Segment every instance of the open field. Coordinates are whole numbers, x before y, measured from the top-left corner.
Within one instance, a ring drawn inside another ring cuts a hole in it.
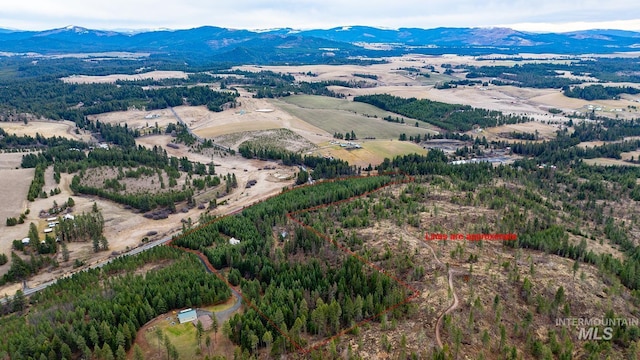
[[[90,120],[94,121],[98,120],[102,123],[107,123],[113,125],[118,124],[122,126],[126,125],[133,130],[138,130],[143,133],[153,130],[156,125],[163,130],[169,123],[178,123],[178,121],[169,109],[162,109],[160,110],[145,111],[141,110],[134,110],[111,112],[95,115],[87,116]]]
[[[10,217],[18,218],[23,211],[27,208],[27,193],[34,174],[34,169],[2,169],[0,172],[0,198],[2,202],[2,206],[0,210],[0,254],[10,255],[13,240],[26,237],[28,230],[28,223],[18,225],[11,227],[6,226],[6,219]],[[0,276],[7,272],[10,265],[8,263],[0,267]]]
[[[22,158],[25,153],[0,153],[0,170],[7,169],[16,169],[21,167]]]
[[[398,155],[410,154],[411,153],[426,154],[427,150],[412,142],[393,140],[368,140],[364,141],[355,141],[363,146],[361,149],[356,149],[348,150],[337,145],[329,144],[322,146],[318,149],[311,152],[312,154],[322,156],[330,156],[347,161],[349,164],[364,167],[370,165],[374,166],[381,163],[386,158],[392,158]]]
[[[241,97],[237,100],[240,104],[236,108],[219,112],[209,111],[205,106],[193,107],[182,106],[174,108],[178,114],[197,135],[208,138],[245,131],[267,130],[285,128],[295,132],[313,143],[325,141],[333,136],[321,129],[303,121],[278,108],[265,99],[255,99],[248,97]]]
[[[214,139],[215,143],[224,146],[237,150],[240,145],[245,142],[249,142],[255,144],[265,147],[285,149],[293,152],[306,151],[315,147],[315,145],[291,130],[282,128],[269,130],[241,132],[219,136]]]
[[[563,116],[548,114],[549,108],[558,108],[568,113],[589,111],[588,105],[602,108],[597,114],[610,117],[631,118],[640,116],[640,112],[627,107],[637,105],[637,96],[619,100],[601,100],[589,101],[567,98],[557,89],[538,89],[509,86],[461,86],[456,88],[439,90],[432,87],[437,82],[461,79],[464,73],[456,73],[451,76],[443,74],[442,64],[487,66],[512,66],[516,64],[549,62],[562,63],[573,62],[568,57],[552,54],[518,54],[529,60],[521,61],[514,61],[503,55],[477,57],[449,55],[440,56],[412,55],[402,57],[388,58],[389,63],[365,66],[347,65],[265,66],[261,67],[249,66],[239,67],[245,70],[254,71],[267,70],[292,74],[300,81],[351,80],[365,80],[377,86],[366,88],[350,88],[335,86],[329,88],[334,91],[343,94],[349,98],[359,95],[385,93],[401,97],[415,97],[450,103],[464,104],[509,113],[526,114],[545,121],[564,121]],[[409,76],[407,72],[399,69],[404,67],[420,68],[423,73],[429,73],[431,78]],[[364,73],[378,76],[377,80],[365,79],[353,76],[354,73]],[[435,74],[425,67],[434,66]],[[307,71],[318,75],[308,77]]]
[[[623,160],[607,158],[594,158],[592,159],[583,159],[584,163],[591,165],[608,166],[640,166],[640,164],[635,164],[624,161]]]
[[[513,139],[506,139],[502,134],[513,132],[534,134],[537,132],[539,141],[549,140],[556,137],[556,131],[560,130],[560,125],[551,125],[541,122],[528,122],[526,123],[512,124],[504,125],[497,127],[482,129],[482,132],[478,133],[474,131],[469,132],[474,136],[485,136],[488,141],[497,140],[502,140],[520,142],[525,140]]]
[[[91,139],[91,135],[82,131],[78,134],[75,133],[76,125],[72,121],[29,121],[26,125],[22,122],[0,122],[0,127],[4,129],[7,133],[14,134],[18,136],[29,136],[34,137],[38,134],[47,137],[51,137],[58,136],[70,139],[88,141]]]
[[[158,79],[163,79],[174,78],[185,79],[189,76],[187,73],[180,71],[153,71],[149,72],[131,75],[127,74],[116,74],[101,76],[77,75],[73,75],[60,79],[63,81],[69,83],[76,83],[80,84],[93,83],[114,83],[118,80],[132,81],[136,80],[151,79],[157,80]]]
[[[582,142],[576,145],[577,147],[586,148],[593,147],[602,146],[606,144],[620,143],[626,141],[631,141],[640,140],[640,136],[631,136],[629,137],[625,137],[621,140],[611,141],[598,141],[600,140],[592,141]],[[627,153],[622,153],[622,158],[625,159],[627,158],[623,155]]]
[[[621,156],[622,160],[629,160],[632,158],[635,160],[639,160],[640,158],[640,150],[635,150],[637,151],[625,152],[621,153]]]
[[[512,66],[517,64],[549,62],[562,63],[568,63],[576,60],[567,60],[566,56],[551,54],[520,54],[516,57],[525,56],[527,60],[515,61],[507,55],[485,56],[481,57],[450,55],[426,55],[413,54],[404,56],[384,58],[389,62],[364,66],[356,65],[312,65],[290,66],[260,66],[248,65],[235,67],[247,71],[256,71],[266,70],[283,73],[290,73],[299,81],[310,81],[341,80],[345,81],[354,80],[359,81],[363,80],[380,86],[405,85],[411,86],[422,85],[431,81],[445,81],[455,79],[449,76],[438,77],[446,70],[440,66],[447,63],[453,66],[462,65],[485,66]],[[430,74],[435,79],[420,77],[408,76],[407,72],[399,68],[421,68],[421,72]],[[353,73],[377,75],[377,80],[363,78],[354,76]],[[318,76],[307,76],[308,71]],[[434,67],[435,73],[430,71],[430,66]]]
[[[315,96],[292,96],[286,98],[271,101],[278,107],[301,119],[330,133],[342,133],[354,131],[358,138],[373,137],[379,139],[397,139],[401,133],[414,136],[418,134],[422,136],[427,133],[435,133],[434,127],[423,122],[419,122],[420,127],[414,127],[416,120],[406,120],[406,124],[402,124],[385,121],[383,117],[388,116],[404,118],[399,115],[381,110],[371,105],[327,97]]]

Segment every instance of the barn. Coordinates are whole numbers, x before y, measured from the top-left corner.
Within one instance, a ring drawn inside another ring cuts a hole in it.
[[[178,314],[178,319],[180,324],[181,324],[198,320],[197,319],[197,315],[196,310],[190,308],[180,311]]]

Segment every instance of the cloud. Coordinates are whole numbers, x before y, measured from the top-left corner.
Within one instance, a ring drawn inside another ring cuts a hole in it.
[[[494,26],[500,24],[518,24],[609,23],[624,26],[637,26],[640,10],[637,1],[629,1],[557,0],[491,0],[487,1],[467,0],[406,0],[402,1],[358,0],[275,0],[271,1],[257,0],[216,1],[204,0],[163,1],[139,0],[113,0],[100,2],[71,0],[22,0],[4,4],[0,16],[0,27],[43,29],[73,25],[104,29],[125,28],[189,28],[205,25],[253,29],[279,27],[308,28],[325,28],[344,25],[366,25],[384,27],[431,27],[446,26],[463,27]]]

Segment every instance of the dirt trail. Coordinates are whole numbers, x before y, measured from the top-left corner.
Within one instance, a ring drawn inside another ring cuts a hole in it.
[[[441,350],[443,346],[440,333],[444,316],[449,314],[459,307],[459,300],[453,284],[453,277],[455,273],[450,267],[448,270],[448,283],[449,289],[453,295],[453,303],[438,317],[435,329],[436,342]],[[425,244],[429,249],[433,255],[437,263],[442,266],[446,266],[442,262],[437,256],[431,245]]]

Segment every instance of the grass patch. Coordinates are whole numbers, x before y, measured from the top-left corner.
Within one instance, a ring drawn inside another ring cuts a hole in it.
[[[210,311],[214,313],[221,311],[223,311],[232,307],[235,302],[235,298],[236,297],[232,296],[225,303],[214,305],[209,306],[202,308],[205,310]]]
[[[176,348],[182,359],[192,359],[199,358],[196,354],[197,345],[196,334],[196,330],[194,325],[190,323],[180,324],[177,323],[177,319],[173,319],[176,323],[176,325],[171,325],[169,321],[164,319],[159,321],[156,326],[161,329],[164,334]],[[145,333],[146,340],[151,347],[158,353],[166,355],[166,349],[163,344],[162,346],[158,347],[158,341],[154,331]]]

